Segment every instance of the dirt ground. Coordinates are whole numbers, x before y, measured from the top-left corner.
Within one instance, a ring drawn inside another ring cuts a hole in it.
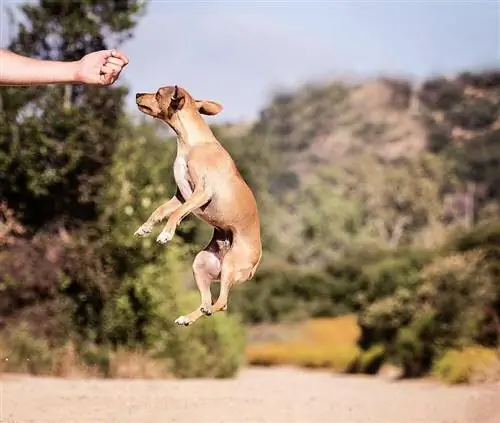
[[[395,382],[376,377],[340,376],[327,373],[282,368],[278,369],[246,369],[234,380],[180,380],[158,381],[126,380],[65,380],[46,378],[10,377],[0,379],[0,422],[5,423],[102,423],[181,423],[238,423],[242,422],[297,423],[418,423],[487,423],[500,422],[500,385],[485,385],[473,387],[446,387],[430,381],[415,381]]]

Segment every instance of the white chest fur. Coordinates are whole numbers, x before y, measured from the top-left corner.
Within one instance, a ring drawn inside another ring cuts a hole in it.
[[[186,201],[193,193],[189,180],[187,161],[183,155],[178,154],[174,162],[174,166],[173,168],[175,181],[181,193]]]

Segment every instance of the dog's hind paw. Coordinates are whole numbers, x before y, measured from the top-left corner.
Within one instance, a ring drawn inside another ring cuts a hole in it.
[[[176,324],[182,326],[188,326],[192,323],[189,319],[188,317],[184,316],[179,316],[175,321]]]
[[[134,236],[144,236],[150,234],[152,231],[152,225],[143,224],[142,226],[141,226],[135,231]]]

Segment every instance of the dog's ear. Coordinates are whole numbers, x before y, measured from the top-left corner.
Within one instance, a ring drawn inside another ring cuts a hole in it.
[[[195,103],[198,110],[201,114],[208,115],[215,115],[221,112],[223,108],[219,103],[212,101],[206,101],[196,100]]]
[[[173,93],[171,99],[171,103],[170,103],[173,108],[173,109],[177,111],[182,109],[185,103],[185,96],[183,92],[181,91],[177,85],[175,85]]]

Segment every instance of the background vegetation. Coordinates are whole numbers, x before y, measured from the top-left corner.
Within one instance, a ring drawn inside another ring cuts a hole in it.
[[[500,345],[500,70],[494,69],[436,78],[417,85],[401,79],[385,78],[359,83],[308,84],[293,92],[279,92],[251,125],[215,125],[213,129],[256,194],[262,218],[264,260],[253,281],[233,290],[228,313],[204,319],[188,330],[173,326],[174,317],[198,303],[189,266],[195,253],[211,236],[208,226],[188,217],[167,249],[154,242],[154,238],[137,239],[131,234],[174,189],[171,166],[175,150],[171,132],[149,119],[131,119],[124,111],[125,86],[103,89],[75,86],[19,88],[3,87],[0,92],[0,327],[2,370],[65,375],[72,373],[130,377],[233,377],[245,360],[260,365],[287,364],[332,368],[337,371],[376,373],[384,363],[398,365],[406,378],[434,374],[452,382],[472,382],[477,374],[498,375],[498,349]],[[35,57],[71,60],[129,37],[145,8],[142,2],[97,1],[72,4],[43,1],[20,6],[28,23],[19,25],[9,48]]]

